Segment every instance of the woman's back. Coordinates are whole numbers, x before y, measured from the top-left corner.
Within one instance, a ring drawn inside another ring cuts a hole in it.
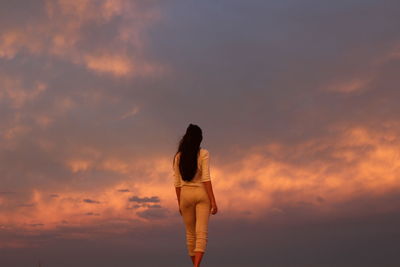
[[[199,155],[197,159],[197,170],[195,175],[191,181],[187,181],[183,180],[179,170],[179,164],[180,152],[177,153],[175,157],[174,166],[174,178],[175,176],[174,183],[175,187],[188,186],[203,186],[203,182],[209,181],[211,180],[210,176],[209,167],[209,154],[208,150],[204,148],[200,148],[199,153]]]

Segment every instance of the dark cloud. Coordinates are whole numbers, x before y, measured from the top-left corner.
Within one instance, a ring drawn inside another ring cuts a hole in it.
[[[130,202],[147,203],[147,202],[154,203],[160,202],[160,200],[158,196],[147,197],[143,197],[133,196],[128,199]]]
[[[97,204],[101,202],[95,200],[89,199],[84,199],[83,202],[94,204]]]
[[[319,203],[321,203],[325,202],[325,199],[323,197],[319,196],[317,196],[316,199]]]
[[[137,215],[142,218],[152,220],[162,219],[167,217],[169,215],[168,210],[160,207],[153,207],[155,206],[151,207],[150,208],[143,211],[136,212]]]
[[[29,224],[29,226],[34,226],[32,227],[40,226],[44,226],[44,224],[40,223],[36,223],[34,224]]]
[[[85,213],[85,215],[90,216],[101,216],[99,215],[101,214],[92,212],[89,212]]]
[[[157,204],[149,204],[146,202],[141,202],[141,204],[136,204],[126,208],[129,209],[136,209],[141,207],[152,208],[161,208],[161,205]]]
[[[161,205],[157,204],[149,205],[150,204],[145,204],[143,205],[149,208],[161,208]]]
[[[119,189],[118,192],[130,192],[130,190],[128,189]]]
[[[143,206],[143,203],[142,205],[136,204],[134,205],[133,205],[129,207],[125,208],[128,209],[135,209],[139,208]]]

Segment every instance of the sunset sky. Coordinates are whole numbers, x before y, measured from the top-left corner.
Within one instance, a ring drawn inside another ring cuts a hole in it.
[[[349,0],[329,1],[307,0],[205,0],[199,1],[149,0],[14,0],[0,2],[0,266],[15,267],[38,266],[39,259],[43,267],[132,267],[191,266],[186,249],[184,225],[179,213],[173,182],[172,158],[189,123],[198,124],[203,130],[202,146],[210,151],[210,173],[219,212],[210,217],[207,249],[202,267],[259,267],[336,266],[345,267],[400,266],[400,69],[400,0]]]

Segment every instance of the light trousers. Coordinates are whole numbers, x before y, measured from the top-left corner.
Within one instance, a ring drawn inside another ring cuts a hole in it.
[[[197,186],[182,186],[180,196],[180,207],[186,232],[186,242],[189,256],[194,256],[196,252],[205,252],[208,238],[208,224],[210,213],[211,208],[211,204],[204,186],[199,187]]]

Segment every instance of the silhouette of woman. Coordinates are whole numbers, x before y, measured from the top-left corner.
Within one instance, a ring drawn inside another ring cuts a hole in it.
[[[187,248],[194,267],[199,267],[206,248],[208,237],[208,228],[209,214],[217,214],[217,207],[212,187],[209,168],[209,153],[207,149],[199,147],[202,140],[202,129],[198,126],[190,123],[185,134],[180,140],[178,150],[175,155],[173,160],[174,184],[178,201],[179,212],[182,216],[185,227]]]

